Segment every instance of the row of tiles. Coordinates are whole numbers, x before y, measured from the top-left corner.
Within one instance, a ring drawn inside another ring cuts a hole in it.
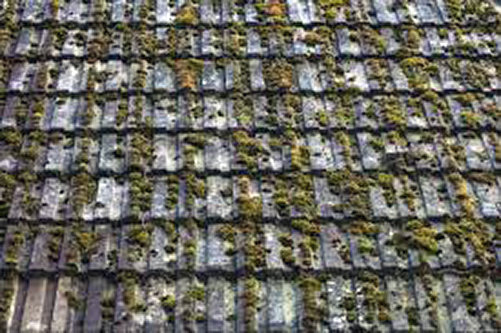
[[[182,91],[197,91],[209,93],[287,92],[320,93],[324,92],[383,93],[420,93],[428,90],[447,93],[483,92],[492,94],[498,92],[501,86],[500,75],[495,62],[488,60],[428,60],[424,58],[407,58],[401,61],[381,59],[377,60],[361,60],[345,59],[332,63],[325,61],[303,61],[294,65],[286,62],[282,59],[269,60],[255,59],[239,61],[228,61],[221,65],[214,61],[189,59],[179,61],[175,69],[164,61],[150,64],[145,61],[136,62],[128,65],[117,59],[91,66],[88,62],[65,60],[58,62],[33,63],[23,62],[9,66],[10,73],[4,69],[3,89],[11,94],[44,92],[66,94],[103,93],[174,93]]]
[[[414,330],[418,331],[467,332],[475,331],[494,332],[499,329],[501,283],[478,275],[462,276],[451,274],[437,275],[427,274],[397,275],[378,277],[369,273],[362,273],[352,278],[336,275],[328,275],[311,291],[301,287],[305,280],[295,281],[272,278],[263,280],[243,279],[234,282],[218,277],[211,277],[204,281],[188,277],[171,280],[158,276],[152,276],[139,280],[129,277],[117,281],[97,276],[91,276],[84,280],[74,277],[62,275],[56,279],[41,277],[20,278],[16,276],[3,280],[3,288],[11,290],[11,298],[1,299],[5,310],[5,328],[10,332],[61,332],[66,331],[143,332],[244,332],[249,330],[299,332],[309,327],[317,332],[368,330],[383,332]],[[312,311],[317,312],[313,324],[308,323]]]
[[[89,129],[93,131],[112,132],[141,128],[148,128],[155,132],[227,131],[243,129],[264,132],[278,132],[290,127],[299,132],[321,130],[345,130],[390,132],[394,130],[406,129],[410,132],[430,129],[462,132],[467,131],[499,131],[501,127],[501,99],[499,95],[490,96],[479,93],[447,94],[443,96],[430,92],[416,97],[405,95],[379,95],[368,97],[345,94],[322,96],[291,94],[268,95],[260,94],[245,95],[235,94],[227,98],[215,95],[181,94],[177,96],[167,96],[163,95],[119,97],[113,96],[96,96],[97,100],[85,98],[61,96],[46,97],[8,96],[1,107],[0,127],[4,129],[55,131],[71,132],[76,130]]]
[[[253,24],[264,22],[282,22],[300,24],[308,24],[320,22],[368,22],[373,24],[424,23],[422,24],[461,23],[467,24],[472,23],[484,24],[495,22],[499,9],[489,1],[476,0],[465,3],[443,0],[418,0],[403,2],[390,2],[382,0],[354,0],[335,3],[326,3],[322,1],[303,0],[264,1],[260,4],[250,1],[225,0],[221,1],[203,0],[195,2],[196,6],[182,0],[160,1],[156,2],[115,0],[110,2],[100,1],[87,1],[74,0],[62,3],[45,0],[34,2],[25,0],[16,6],[9,5],[20,10],[13,18],[28,23],[39,23],[49,20],[60,22],[74,22],[83,24],[95,21],[101,22],[106,21],[117,23],[124,22],[146,22],[162,24],[178,23],[191,25],[200,23],[214,25],[242,22]],[[193,19],[187,19],[185,13],[188,6]],[[8,6],[4,5],[4,11]]]
[[[376,28],[365,26],[355,28],[322,26],[307,28],[288,27],[280,29],[248,27],[247,29],[179,29],[160,27],[133,33],[134,27],[127,28],[127,32],[117,28],[80,30],[67,28],[62,26],[49,29],[39,29],[31,27],[25,27],[14,33],[7,39],[2,40],[3,50],[2,55],[9,58],[30,57],[34,60],[39,56],[58,58],[77,58],[86,57],[94,61],[98,59],[135,56],[152,57],[178,56],[205,57],[273,57],[280,56],[290,58],[332,56],[336,57],[395,56],[415,55],[448,57],[455,56],[474,56],[495,57],[501,53],[501,35],[494,30],[473,27],[463,30],[456,30],[446,27],[422,27]]]
[[[62,221],[80,216],[87,221],[116,221],[129,218],[157,219],[194,218],[229,221],[241,215],[239,186],[242,179],[213,176],[207,178],[170,176],[167,181],[161,177],[151,178],[120,180],[112,178],[86,179],[89,190],[84,193],[86,199],[84,205],[75,203],[82,197],[82,179],[78,175],[71,183],[51,178],[32,183],[27,191],[23,182],[2,185],[2,215],[12,220],[25,219],[31,220]],[[325,219],[342,220],[363,215],[376,219],[419,218],[440,218],[450,216],[461,216],[467,211],[478,218],[498,218],[501,213],[499,178],[489,183],[484,179],[455,183],[457,174],[443,178],[439,176],[421,176],[414,178],[381,175],[379,179],[390,179],[390,183],[378,182],[378,176],[361,193],[363,202],[357,207],[352,207],[348,183],[339,188],[329,185],[327,178],[302,176],[302,180],[308,183],[308,192],[303,192],[293,180],[264,175],[259,182],[255,179],[251,182],[254,197],[263,201],[257,214],[268,220],[303,217],[310,209],[313,215]],[[306,193],[307,205],[294,201]],[[136,193],[138,186],[147,188],[141,194]],[[137,198],[142,196],[141,211],[139,211]],[[472,204],[465,207],[465,197]],[[368,177],[356,180],[369,181]],[[2,175],[3,182],[7,179]],[[292,178],[298,175],[290,174]]]
[[[199,227],[192,221],[167,222],[132,224],[116,227],[106,224],[67,227],[48,225],[29,226],[18,224],[1,228],[2,242],[0,257],[0,267],[5,270],[12,269],[34,272],[67,272],[71,273],[114,272],[118,270],[132,270],[140,272],[157,271],[172,275],[192,270],[202,274],[241,273],[250,267],[255,267],[256,271],[266,275],[295,273],[295,268],[344,272],[361,269],[370,269],[378,271],[413,270],[425,265],[435,269],[464,271],[477,269],[498,270],[501,266],[501,240],[499,236],[499,221],[496,226],[481,220],[460,219],[443,222],[427,222],[412,220],[400,227],[386,222],[375,223],[356,221],[340,225],[333,223],[318,223],[317,235],[307,236],[294,228],[304,227],[304,220],[292,220],[293,229],[285,224],[255,223],[255,232],[251,233],[243,223],[212,223]],[[262,259],[253,257],[250,247],[255,251],[262,253]]]
[[[162,174],[183,171],[208,172],[212,174],[243,173],[258,171],[272,173],[286,173],[296,171],[309,172],[340,170],[348,167],[356,171],[407,172],[411,173],[416,171],[429,172],[475,171],[492,172],[500,169],[500,139],[496,132],[473,133],[467,132],[447,135],[440,132],[410,132],[404,135],[394,131],[379,133],[361,131],[353,134],[341,131],[330,133],[314,131],[303,133],[296,131],[292,137],[286,133],[280,134],[259,132],[254,135],[242,130],[225,133],[207,133],[195,132],[175,134],[144,134],[137,131],[122,135],[111,133],[85,137],[53,133],[44,135],[35,131],[25,134],[5,129],[2,135],[2,152],[0,156],[0,169],[10,173],[28,168],[38,173],[68,175],[82,169],[82,161],[86,170],[93,174],[106,175],[121,175],[139,168],[148,173]]]

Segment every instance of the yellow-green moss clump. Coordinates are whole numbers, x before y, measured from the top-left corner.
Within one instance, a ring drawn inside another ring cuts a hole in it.
[[[391,242],[396,248],[399,255],[404,258],[407,258],[407,253],[408,249],[417,249],[423,251],[424,254],[437,254],[439,249],[438,245],[439,233],[429,221],[411,220],[406,225],[403,231],[395,233],[391,240]]]
[[[484,266],[490,266],[494,264],[495,260],[495,256],[492,250],[492,242],[494,237],[494,233],[490,231],[488,226],[484,221],[466,217],[465,217],[454,220],[450,220],[446,222],[444,231],[450,238],[454,246],[455,251],[460,254],[466,254],[467,245],[469,244],[473,247],[475,254],[475,258],[479,260]]]
[[[339,11],[344,8],[349,9],[350,4],[350,0],[319,0],[318,4],[320,7],[324,12],[325,17],[330,20],[334,20],[337,16]]]
[[[192,2],[193,1],[187,1],[179,10],[176,15],[175,22],[176,24],[180,25],[184,25],[193,26],[198,24],[199,20],[198,9]]]

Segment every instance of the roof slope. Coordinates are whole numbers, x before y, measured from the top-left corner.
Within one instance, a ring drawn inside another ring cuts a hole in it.
[[[4,0],[0,6],[0,331],[18,332],[109,331],[199,332],[393,330],[500,331],[501,283],[498,278],[501,262],[501,95],[501,19],[491,2],[480,0],[254,0],[91,0]]]

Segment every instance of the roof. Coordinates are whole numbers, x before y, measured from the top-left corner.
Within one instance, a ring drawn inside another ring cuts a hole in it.
[[[5,0],[0,7],[0,330],[12,332],[115,331],[237,332],[250,331],[337,331],[360,330],[393,331],[500,331],[501,268],[501,95],[501,17],[495,4],[489,1],[425,0],[403,1],[365,0],[276,0],[234,1],[224,0],[134,1],[112,0],[27,1]]]

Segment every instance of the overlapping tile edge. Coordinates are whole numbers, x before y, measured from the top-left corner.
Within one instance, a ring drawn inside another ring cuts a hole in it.
[[[363,0],[173,1],[5,1],[0,4],[0,218],[0,330],[12,332],[117,331],[208,331],[212,332],[277,331],[499,331],[501,295],[500,267],[501,71],[501,23],[499,11],[490,1],[426,0],[404,1]]]

